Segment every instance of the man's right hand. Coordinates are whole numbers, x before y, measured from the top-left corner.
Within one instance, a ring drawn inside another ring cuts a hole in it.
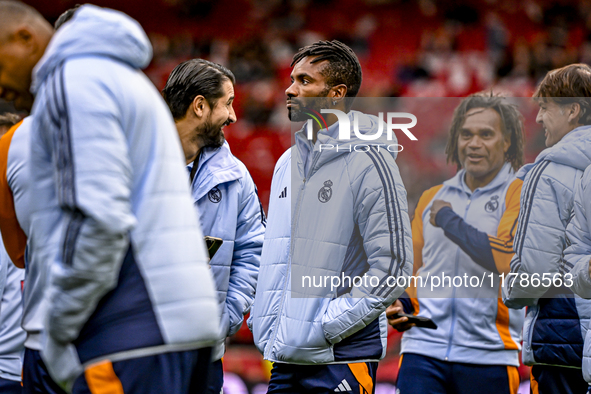
[[[404,313],[403,304],[398,300],[397,300],[386,309],[386,316],[390,325],[399,332],[403,332],[415,326],[415,323],[409,323],[407,317],[394,318],[394,315],[398,313]]]

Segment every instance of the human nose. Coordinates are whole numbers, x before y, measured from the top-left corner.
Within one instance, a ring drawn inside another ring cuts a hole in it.
[[[480,137],[476,135],[473,135],[469,140],[466,147],[474,149],[478,148],[482,145],[482,141]]]
[[[297,97],[297,91],[294,85],[295,85],[295,82],[293,82],[286,90],[285,92],[288,97]]]
[[[234,108],[233,110],[233,106],[230,106],[229,117],[230,124],[231,123],[233,123],[237,121],[237,117]]]
[[[537,123],[541,124],[542,122],[542,113],[541,115],[542,109],[540,108],[536,116],[536,123]]]

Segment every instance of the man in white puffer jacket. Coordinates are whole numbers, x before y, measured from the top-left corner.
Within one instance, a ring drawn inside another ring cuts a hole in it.
[[[256,345],[266,359],[274,363],[268,392],[348,392],[373,393],[378,361],[385,355],[387,327],[384,311],[407,287],[394,285],[396,278],[407,279],[412,269],[412,242],[405,190],[395,160],[396,154],[388,151],[383,140],[371,140],[371,147],[354,149],[355,145],[367,143],[351,133],[349,140],[339,139],[341,122],[331,113],[320,128],[317,123],[309,130],[310,123],[296,133],[294,146],[281,157],[274,171],[269,209],[269,216],[263,248],[257,290],[250,321]],[[353,51],[338,41],[321,41],[300,50],[293,58],[292,84],[286,91],[289,114],[292,121],[307,121],[306,111],[318,112],[322,109],[338,110],[346,114],[350,125],[357,118],[360,134],[375,134],[380,128],[380,119],[349,109],[361,83],[361,68]],[[322,278],[344,277],[372,278],[353,285],[346,283],[338,289],[310,284]]]
[[[67,391],[88,392],[108,380],[115,391],[130,393],[196,393],[204,386],[202,377],[209,365],[211,349],[219,333],[218,307],[212,277],[207,265],[205,246],[187,184],[181,148],[171,115],[158,92],[141,71],[151,61],[152,49],[146,34],[136,21],[117,11],[84,4],[54,35],[50,25],[33,9],[19,2],[0,1],[0,36],[13,38],[0,41],[0,54],[13,51],[14,57],[0,56],[2,62],[9,60],[8,76],[14,78],[17,102],[24,103],[29,86],[35,97],[31,116],[30,169],[32,190],[26,285],[36,297],[25,298],[25,311],[32,302],[39,306],[33,326],[27,329],[29,350],[24,359],[24,389],[26,393],[38,392],[46,378],[45,365],[55,382]],[[30,270],[35,267],[48,282],[44,285],[29,282]],[[2,77],[0,88],[11,89]],[[14,41],[18,35],[28,38]]]

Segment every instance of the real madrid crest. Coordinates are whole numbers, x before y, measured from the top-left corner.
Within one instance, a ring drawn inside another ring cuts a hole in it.
[[[324,182],[324,186],[319,190],[318,194],[318,198],[321,203],[325,203],[329,201],[331,199],[332,195],[332,190],[331,188],[333,184],[331,180],[328,180]]]
[[[490,200],[485,204],[485,211],[491,213],[497,210],[499,206],[499,201],[498,203],[499,196],[497,195],[493,196],[492,196]]]
[[[222,198],[222,194],[219,188],[217,186],[215,187],[209,191],[208,196],[209,200],[213,203],[218,203],[220,202]]]

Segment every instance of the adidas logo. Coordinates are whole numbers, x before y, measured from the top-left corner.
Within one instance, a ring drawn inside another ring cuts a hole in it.
[[[279,197],[280,198],[286,198],[287,196],[287,186],[286,186],[281,193]]]
[[[343,379],[341,383],[339,385],[334,391],[335,392],[352,392],[352,390],[346,379]]]

